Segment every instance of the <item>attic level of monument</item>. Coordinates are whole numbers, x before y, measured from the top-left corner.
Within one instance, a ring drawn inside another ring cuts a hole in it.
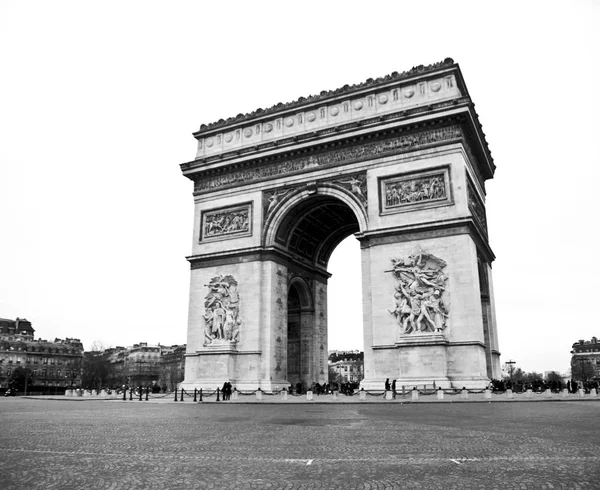
[[[461,143],[471,162],[477,181],[485,193],[484,181],[493,177],[495,166],[486,146],[482,146],[477,130],[469,113],[469,107],[463,112],[440,116],[426,121],[400,120],[384,125],[379,117],[372,128],[361,127],[356,123],[339,131],[323,130],[323,134],[306,138],[300,136],[293,138],[284,145],[271,143],[252,148],[252,154],[239,152],[212,157],[213,161],[197,160],[182,164],[181,168],[185,176],[194,181],[194,191],[199,194],[255,181],[270,180],[293,173],[309,172],[317,167],[324,168],[350,164],[367,160],[455,143]],[[391,121],[394,115],[389,115],[385,121]]]
[[[198,144],[196,159],[181,165],[185,175],[201,166],[215,168],[227,160],[241,161],[254,156],[257,152],[266,153],[270,150],[278,151],[286,147],[319,142],[348,133],[366,134],[376,127],[380,130],[390,127],[406,124],[405,120],[410,119],[411,123],[436,119],[442,114],[465,114],[484,154],[485,165],[493,169],[493,162],[482,130],[458,65],[443,63],[423,71],[428,75],[418,75],[371,86],[361,90],[350,88],[337,95],[315,98],[314,102],[307,99],[290,104],[279,104],[266,113],[244,115],[229,124],[216,124],[210,132],[201,131],[195,134]]]
[[[342,99],[350,94],[354,95],[383,88],[391,84],[397,84],[401,82],[408,84],[410,80],[416,78],[423,79],[432,72],[439,72],[451,67],[456,66],[452,58],[446,58],[444,61],[428,65],[420,65],[402,73],[397,72],[375,79],[369,78],[364,82],[353,85],[345,85],[338,89],[321,91],[320,94],[303,97],[288,103],[279,103],[267,109],[259,109],[247,114],[239,114],[235,117],[231,117],[207,124],[202,124],[199,131],[195,132],[193,136],[207,135],[225,127],[234,127],[251,119],[265,118],[273,114],[285,111],[293,111],[298,108],[328,102],[332,99]],[[464,88],[464,81],[461,75],[459,82]]]

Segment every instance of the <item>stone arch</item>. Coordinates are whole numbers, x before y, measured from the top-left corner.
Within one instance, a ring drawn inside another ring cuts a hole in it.
[[[308,284],[303,278],[296,276],[291,279],[288,283],[288,293],[293,287],[296,291],[299,299],[298,309],[302,311],[310,311],[314,308],[312,295]]]
[[[368,226],[366,208],[359,198],[341,186],[330,183],[323,183],[309,185],[286,194],[269,215],[266,220],[262,238],[264,246],[294,251],[297,255],[325,268],[332,252],[343,239],[350,235],[366,231]],[[321,226],[317,233],[310,234],[310,230],[302,230],[309,227],[309,222],[320,219]],[[294,243],[294,239],[310,241],[306,247]]]

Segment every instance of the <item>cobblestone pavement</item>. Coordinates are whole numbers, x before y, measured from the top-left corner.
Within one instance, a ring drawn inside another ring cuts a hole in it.
[[[163,489],[167,488],[214,489],[433,489],[471,488],[512,489],[600,488],[600,402],[584,401],[535,403],[357,404],[351,405],[150,403],[28,399],[0,399],[0,489]]]

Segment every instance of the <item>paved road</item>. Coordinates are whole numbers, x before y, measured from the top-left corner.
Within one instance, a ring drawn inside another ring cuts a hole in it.
[[[7,489],[188,489],[312,489],[491,488],[600,488],[600,403],[588,401],[525,403],[318,405],[307,404],[275,405],[121,403],[100,401],[0,399],[0,488]]]

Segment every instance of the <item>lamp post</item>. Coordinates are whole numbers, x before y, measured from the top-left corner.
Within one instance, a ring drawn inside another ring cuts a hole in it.
[[[513,388],[514,390],[513,383],[514,366],[516,363],[516,361],[512,360],[510,360],[505,363],[506,364],[510,366],[510,376],[511,388]]]

